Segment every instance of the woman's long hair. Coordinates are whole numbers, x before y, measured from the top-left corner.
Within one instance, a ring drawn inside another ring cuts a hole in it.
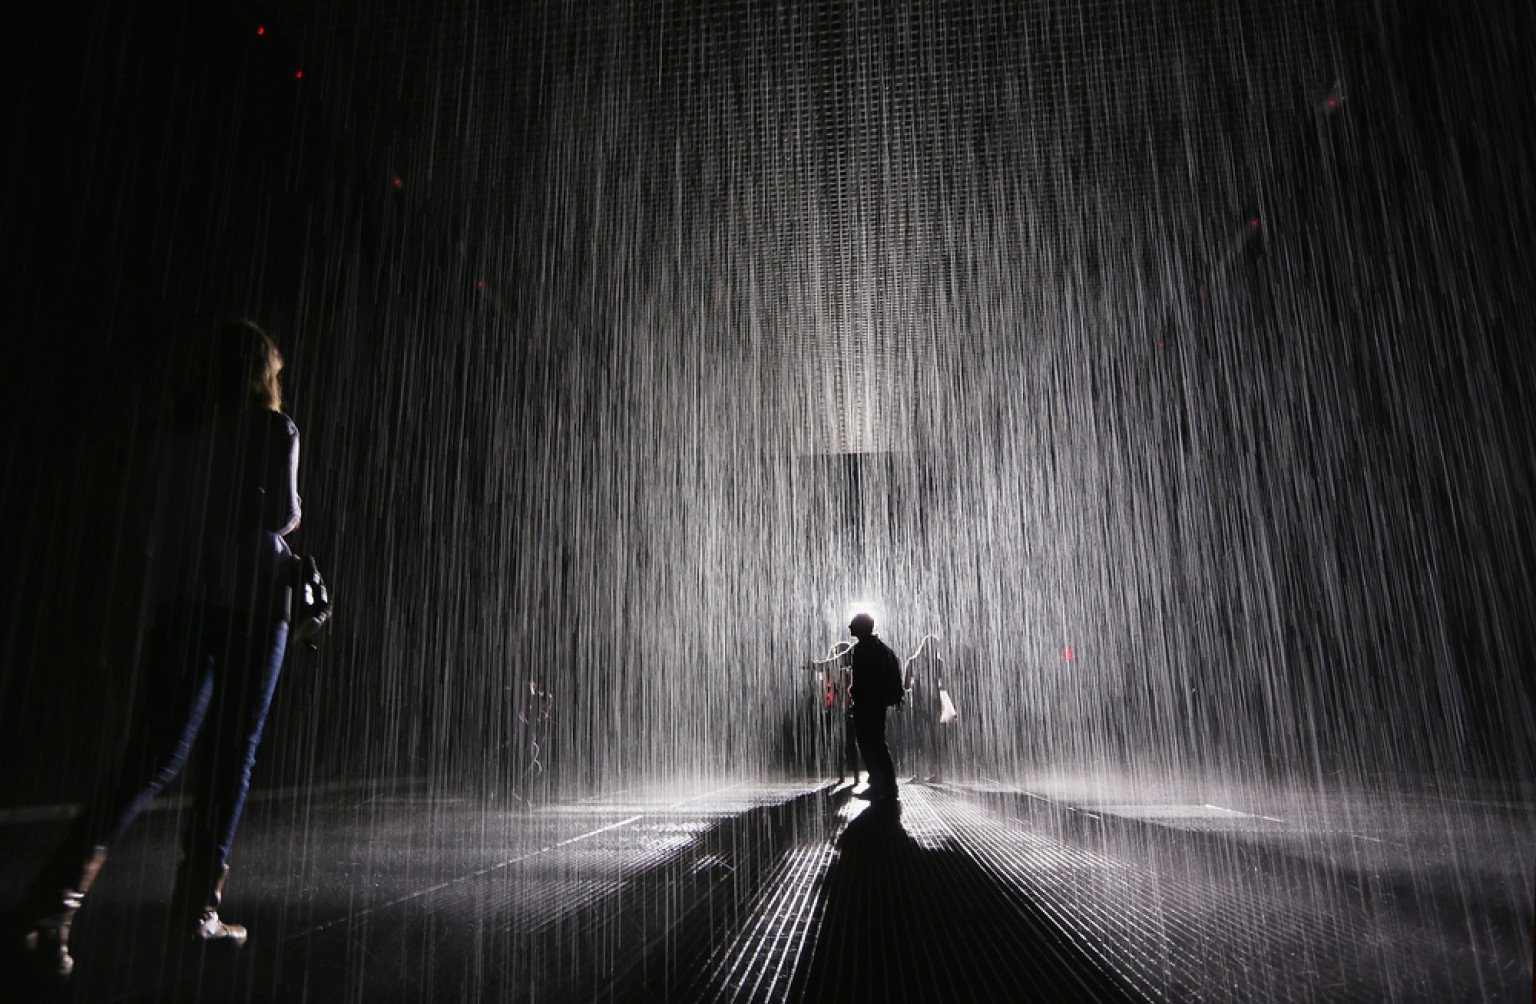
[[[183,371],[183,382],[169,413],[170,427],[184,433],[220,414],[256,411],[281,411],[282,402],[279,376],[284,360],[272,339],[255,323],[248,321],[223,323],[197,354],[189,369]]]
[[[255,323],[248,321],[226,323],[219,331],[216,342],[217,352],[212,395],[218,405],[248,407],[254,410],[280,411],[282,404],[279,375],[283,367],[283,358],[272,339]]]

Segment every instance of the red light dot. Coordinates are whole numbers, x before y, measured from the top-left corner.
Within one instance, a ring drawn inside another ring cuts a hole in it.
[[[1337,99],[1328,99],[1328,106],[1335,106],[1337,103]]]
[[[477,281],[477,287],[479,287],[483,288],[485,284],[483,280],[479,281]]]
[[[1064,660],[1073,660],[1074,656],[1074,650],[1070,647],[1064,647],[1061,651]]]
[[[265,28],[261,26],[257,26],[256,33],[259,35],[264,35]]]
[[[1259,221],[1256,219],[1252,219],[1249,221],[1249,225],[1255,227],[1259,225]]]
[[[300,70],[295,72],[295,79],[302,79],[304,73]]]
[[[398,187],[402,185],[402,179],[399,177],[395,177],[393,180],[393,184]]]

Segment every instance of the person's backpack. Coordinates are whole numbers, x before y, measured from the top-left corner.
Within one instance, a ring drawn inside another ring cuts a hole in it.
[[[903,664],[899,655],[887,645],[883,645],[884,650],[880,678],[881,701],[887,706],[893,706],[902,702],[905,698],[905,690],[903,676]]]

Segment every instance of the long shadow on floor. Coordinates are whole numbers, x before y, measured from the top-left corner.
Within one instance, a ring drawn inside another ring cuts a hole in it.
[[[1030,913],[1029,906],[950,840],[935,849],[921,846],[903,829],[900,803],[872,803],[849,822],[837,842],[838,854],[823,880],[824,915],[810,961],[801,967],[787,997],[791,1000],[854,1002],[865,1001],[1119,1001],[1129,999]]]
[[[558,853],[531,861],[525,882],[472,879],[378,912],[316,927],[300,939],[281,937],[296,921],[251,910],[263,937],[230,961],[163,946],[163,907],[102,903],[93,923],[119,937],[100,940],[82,965],[99,971],[65,999],[177,1000],[350,1000],[487,1001],[685,999],[694,995],[707,960],[742,929],[772,867],[790,848],[829,839],[847,790],[829,800],[823,791],[727,816],[706,829],[691,844],[635,870],[615,870],[611,892],[549,910],[547,920],[533,920],[524,897],[529,894],[569,895]],[[899,806],[875,804],[847,823],[817,892],[824,917],[785,997],[811,1001],[1124,1000],[1031,914],[1027,903],[957,846],[923,847],[903,830]]]
[[[823,797],[817,792],[731,814],[712,823],[689,842],[627,867],[621,859],[641,853],[647,841],[671,844],[664,831],[620,840],[605,851],[585,842],[532,857],[518,868],[465,878],[380,909],[351,915],[345,900],[357,890],[343,883],[313,894],[319,903],[260,902],[249,896],[239,919],[253,923],[252,946],[234,955],[209,955],[163,936],[165,909],[135,902],[98,904],[89,922],[114,935],[88,947],[75,985],[48,1000],[105,1000],[162,1004],[208,1000],[494,1002],[671,999],[673,991],[737,928],[768,870],[798,838]],[[641,996],[650,987],[662,988],[656,996]],[[530,909],[531,897],[545,905]]]

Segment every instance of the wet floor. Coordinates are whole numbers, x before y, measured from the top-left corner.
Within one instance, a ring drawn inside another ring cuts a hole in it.
[[[401,789],[255,802],[243,830],[223,913],[252,928],[250,947],[229,955],[190,949],[164,934],[175,808],[149,814],[112,858],[76,928],[77,976],[60,999],[120,1001],[965,1000],[1525,1000],[1531,993],[1531,884],[1533,804],[1515,797],[1404,805],[1402,798],[1301,798],[1297,792],[1199,802],[1175,787],[1125,789],[1141,801],[1074,791],[1069,781],[1043,779],[1031,786],[990,781],[905,786],[899,805],[865,802],[854,787],[815,781],[727,785],[686,794],[642,792],[513,810]],[[1,826],[7,899],[63,824],[42,822]]]

